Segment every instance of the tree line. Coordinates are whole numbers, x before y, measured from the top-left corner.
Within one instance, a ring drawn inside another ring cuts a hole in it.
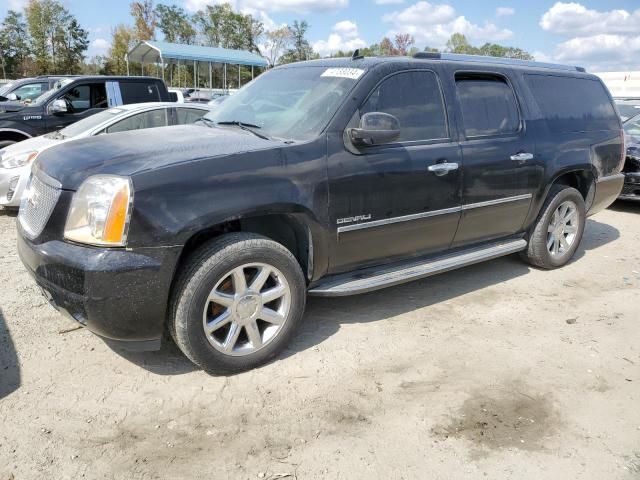
[[[154,0],[138,0],[130,3],[131,25],[119,24],[112,29],[110,46],[107,53],[87,59],[86,54],[89,46],[88,33],[60,0],[30,0],[22,11],[9,10],[0,26],[0,72],[5,79],[44,74],[127,74],[125,55],[139,41],[161,39],[168,42],[219,47],[252,51],[264,57],[270,66],[318,58],[307,37],[309,26],[306,20],[295,20],[291,24],[269,29],[257,18],[234,10],[229,3],[208,5],[192,15],[177,5],[154,4]],[[531,55],[522,49],[490,43],[477,47],[472,46],[463,35],[456,33],[451,36],[444,50],[448,52],[532,59]],[[392,39],[385,37],[378,43],[360,49],[361,54],[367,56],[390,55],[411,55],[418,51],[413,37],[408,34],[398,34]],[[335,57],[352,55],[351,51],[333,52]],[[183,75],[190,76],[191,71],[184,66]],[[426,46],[425,51],[439,51]]]

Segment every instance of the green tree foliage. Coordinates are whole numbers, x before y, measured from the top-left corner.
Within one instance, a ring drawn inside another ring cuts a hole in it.
[[[56,0],[30,0],[26,8],[26,14],[28,29],[31,40],[31,49],[34,59],[36,68],[39,73],[63,73],[72,74],[81,71],[85,52],[89,44],[87,31],[83,29],[73,15],[68,12],[61,3]]]
[[[121,24],[115,27],[112,31],[112,39],[106,62],[104,68],[108,74],[117,75],[123,75],[127,74],[127,65],[125,59],[126,56],[135,41],[135,33],[133,29],[125,25]]]
[[[24,64],[30,53],[27,27],[22,14],[13,10],[9,10],[5,18],[0,26],[0,53],[1,73],[3,78],[14,78],[24,74]]]
[[[194,16],[194,20],[202,40],[206,45],[225,48],[246,50],[259,53],[258,44],[264,33],[264,25],[249,14],[244,14],[233,10],[230,4],[207,5],[205,9],[197,12]]]
[[[264,55],[269,63],[272,67],[279,63],[280,59],[287,49],[291,41],[291,33],[289,27],[284,26],[279,28],[266,32],[265,37],[266,39]]]
[[[144,0],[140,1],[135,1],[130,4],[130,12],[134,20],[134,29],[135,39],[139,41],[151,40],[155,38],[156,20],[156,14],[153,3],[153,0]]]
[[[291,46],[284,55],[280,59],[280,63],[289,63],[319,58],[318,54],[314,52],[306,36],[309,26],[305,20],[300,21],[295,20],[292,25],[288,27],[289,29],[291,41]]]
[[[169,6],[162,4],[158,4],[155,9],[155,13],[158,27],[163,34],[165,41],[174,43],[191,44],[195,42],[197,32],[192,24],[189,16],[183,8],[173,5]]]
[[[513,58],[525,60],[533,60],[533,56],[527,52],[519,48],[491,43],[486,43],[479,48],[470,45],[465,36],[459,33],[456,33],[451,36],[446,45],[446,51],[452,53],[476,55],[481,55],[499,57]]]

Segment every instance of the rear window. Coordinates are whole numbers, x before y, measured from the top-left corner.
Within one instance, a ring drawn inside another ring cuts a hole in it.
[[[549,75],[527,74],[525,78],[540,109],[551,130],[558,132],[576,132],[587,131],[616,130],[620,128],[619,120],[614,107],[603,85],[596,79],[564,77]]]
[[[457,74],[456,79],[456,86],[458,97],[462,111],[465,136],[470,137],[512,134],[518,131],[520,127],[520,118],[515,96],[511,87],[504,78],[498,76],[479,74]]]
[[[120,81],[119,83],[121,92],[122,100],[124,104],[152,102],[160,101],[160,95],[157,84],[153,82],[134,82]]]

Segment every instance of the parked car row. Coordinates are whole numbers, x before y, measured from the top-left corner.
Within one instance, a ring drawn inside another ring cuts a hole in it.
[[[47,134],[10,145],[0,150],[0,207],[19,207],[31,170],[32,163],[44,150],[69,141],[93,136],[120,132],[194,123],[211,110],[207,106],[158,102],[125,105],[104,110],[59,130]]]
[[[115,346],[132,349],[158,349],[167,330],[187,357],[211,373],[239,372],[262,364],[284,349],[302,320],[307,295],[340,296],[368,292],[516,252],[530,265],[550,270],[569,263],[580,243],[588,216],[606,208],[619,196],[623,185],[624,141],[621,122],[611,96],[601,80],[579,68],[524,61],[421,52],[414,57],[331,59],[296,63],[271,69],[224,101],[194,125],[151,128],[85,137],[43,149],[37,155],[18,215],[18,253],[54,307]],[[40,113],[21,112],[15,116],[67,117],[76,107],[78,83],[65,85],[33,103]],[[135,88],[152,94],[155,86],[143,79]],[[115,79],[114,89],[124,95],[126,79]]]
[[[623,173],[625,176],[624,186],[619,199],[640,201],[640,112],[633,117],[629,118],[623,124],[625,134],[626,152],[626,158]]]

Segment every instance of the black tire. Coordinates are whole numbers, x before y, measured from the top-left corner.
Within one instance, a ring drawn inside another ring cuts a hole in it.
[[[275,356],[285,348],[303,317],[306,299],[306,282],[299,264],[291,252],[279,243],[258,235],[246,233],[231,233],[217,238],[201,247],[191,255],[181,269],[173,290],[168,323],[169,331],[180,349],[194,363],[211,374],[232,374],[251,369],[263,364]],[[233,356],[217,350],[211,343],[203,328],[203,313],[209,304],[209,296],[214,288],[228,273],[241,266],[254,263],[259,263],[274,267],[284,276],[289,287],[290,299],[288,313],[277,334],[256,351],[242,356]]]
[[[0,141],[0,149],[4,148],[17,142],[13,141],[14,140],[3,140],[5,141]]]
[[[582,238],[586,221],[585,203],[583,197],[579,191],[565,185],[553,185],[542,208],[539,216],[530,234],[527,249],[521,252],[521,256],[525,261],[534,266],[545,269],[552,269],[560,267],[568,263],[575,253]],[[572,202],[576,208],[576,218],[577,222],[575,236],[569,248],[563,252],[552,255],[548,245],[549,226],[558,207],[567,201]]]

